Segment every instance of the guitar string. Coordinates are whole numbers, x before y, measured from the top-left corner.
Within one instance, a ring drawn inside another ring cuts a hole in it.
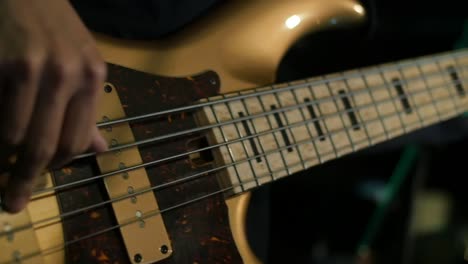
[[[179,208],[211,197],[220,194],[230,191],[237,187],[253,182],[261,178],[270,177],[271,173],[266,173],[265,175],[257,177],[258,178],[240,182],[229,187],[224,188],[196,198],[159,210],[153,210],[143,214],[141,218],[126,219],[122,224],[118,224],[102,230],[72,240],[66,241],[62,245],[53,246],[43,250],[42,249],[14,259],[13,262],[1,262],[0,264],[17,263],[40,255],[45,256],[60,251],[69,246],[79,242],[111,231],[146,219],[150,217],[153,217]],[[351,144],[337,148],[340,150],[349,148]],[[420,123],[419,119],[407,124],[410,125]],[[382,132],[374,136],[384,136],[386,132]],[[402,128],[395,128],[387,132],[397,131]],[[427,118],[437,117],[437,114],[432,114]],[[363,139],[356,143],[366,142],[368,139]],[[326,154],[333,154],[335,151],[331,151]],[[44,228],[42,226],[36,229]],[[285,150],[288,146],[284,146]],[[311,158],[306,160],[313,159]],[[259,187],[257,186],[253,188]]]
[[[35,225],[38,225],[52,221],[56,219],[64,218],[72,216],[88,210],[94,209],[101,206],[136,196],[156,189],[165,188],[179,183],[198,178],[205,174],[215,172],[253,159],[281,151],[284,148],[292,147],[311,142],[307,139],[294,144],[280,148],[269,151],[269,152],[254,156],[247,159],[224,165],[189,176],[179,179],[179,180],[152,187],[130,194],[125,195],[96,204],[58,215],[54,217],[50,217],[36,222],[11,229],[8,233],[4,232],[0,233],[0,237],[23,230],[30,228]],[[370,123],[400,114],[402,112],[396,111],[396,112],[388,114],[384,116],[379,116],[376,118],[365,123],[366,125]],[[331,135],[345,131],[347,129],[353,128],[344,126],[343,129],[339,129],[323,136],[331,137]],[[452,95],[438,100],[439,102],[447,100],[453,100],[453,96]],[[434,103],[432,102],[414,107],[417,109],[421,108],[427,105],[432,105]],[[321,139],[319,137],[313,140]],[[430,90],[434,90],[433,86]]]
[[[278,84],[270,86],[266,86],[252,89],[248,89],[257,92],[252,94],[241,94],[242,91],[238,92],[228,93],[226,95],[238,94],[235,96],[230,96],[227,98],[214,100],[202,103],[197,103],[192,105],[180,107],[132,117],[128,117],[104,122],[99,122],[96,124],[98,128],[105,127],[126,122],[131,122],[170,114],[183,111],[194,110],[220,103],[225,103],[246,98],[286,91],[302,88],[312,85],[319,85],[329,83],[329,82],[340,81],[355,77],[359,77],[362,73],[354,74],[350,74],[346,71],[342,71],[343,74],[337,77],[321,80],[314,80],[304,83],[283,87],[274,87],[283,84]],[[369,67],[373,69],[361,68],[358,69],[366,69],[366,74],[380,73],[380,68],[385,67],[384,70],[400,70],[405,69],[402,67],[413,67],[419,65],[425,65],[437,62],[444,58],[448,58],[455,61],[468,54],[468,49],[463,49],[448,53],[444,53],[429,57],[421,57],[409,60],[402,60],[389,65],[385,65],[381,64]],[[257,91],[266,88],[270,89],[266,91]],[[455,68],[465,68],[465,66],[459,66]],[[306,79],[315,79],[313,77]],[[323,76],[330,75],[331,74],[327,74]]]
[[[160,160],[159,161],[155,161],[154,163],[158,163],[164,160]],[[172,159],[174,158],[172,157],[170,157],[166,159],[165,160]],[[114,172],[113,174],[122,173],[120,172]],[[132,170],[136,168],[131,168],[127,170]],[[61,187],[57,186],[56,186],[58,190]],[[422,91],[418,91],[421,92],[425,92],[424,90],[420,90]],[[363,90],[367,90],[365,89],[361,89],[361,91]],[[362,106],[359,108],[363,108]],[[392,99],[389,100],[393,101]],[[320,118],[321,119],[324,117]],[[180,153],[179,156],[181,155]],[[387,99],[386,101],[388,101]],[[342,112],[341,114],[343,114]],[[200,151],[199,149],[198,151]]]
[[[180,136],[182,136],[200,132],[210,129],[238,122],[244,121],[277,113],[289,110],[294,110],[293,107],[299,108],[315,103],[322,103],[332,101],[342,97],[342,95],[334,95],[329,97],[313,100],[313,102],[303,103],[295,105],[283,107],[248,116],[227,121],[199,127],[164,135],[142,140],[135,142],[123,144],[109,148],[106,152],[100,153],[91,152],[75,156],[72,160],[76,160],[116,151],[157,142]],[[368,93],[372,89],[388,89],[388,86],[383,82],[382,84],[357,91],[352,91],[347,95],[354,96],[364,93]],[[412,81],[420,81],[424,78],[421,73],[420,76],[413,78],[408,78],[405,80],[401,80],[402,85]],[[235,97],[230,97],[227,99],[223,99],[216,101],[210,101],[216,104],[222,104],[224,100],[237,101],[239,100],[231,100]],[[425,77],[444,76],[443,73],[438,71],[433,74],[426,74]],[[279,92],[278,89],[272,89],[275,91],[267,91],[271,94]],[[358,78],[365,78],[366,76],[361,73]],[[261,95],[253,93],[254,95],[250,94],[248,95],[257,97]],[[303,88],[302,86],[298,86],[299,88]],[[464,67],[468,69],[468,66]],[[462,80],[466,80],[463,77]]]
[[[439,86],[426,87],[426,89],[421,89],[405,95],[405,94],[370,103],[357,106],[351,109],[346,109],[333,113],[320,116],[278,128],[261,132],[246,136],[242,138],[231,140],[225,143],[221,143],[198,149],[182,153],[141,164],[136,165],[109,172],[103,174],[72,182],[56,186],[34,191],[32,195],[35,196],[48,192],[61,190],[104,178],[123,173],[169,161],[193,154],[217,148],[229,144],[284,130],[318,121],[324,121],[328,118],[349,113],[349,112],[362,110],[367,108],[381,105],[385,103],[390,102],[412,96],[422,93],[426,93],[430,90],[445,88],[447,84],[443,84]],[[240,122],[239,119],[233,119],[226,122],[215,124],[215,128],[225,125],[234,124]],[[303,107],[314,105],[316,101],[315,100],[310,102],[299,105],[294,105],[294,110],[300,109]],[[276,112],[285,112],[284,107],[282,108],[278,108]],[[371,90],[374,87],[368,87],[370,88],[359,89],[359,91]],[[251,120],[257,117],[251,115],[246,120]],[[338,97],[341,98],[345,95],[337,95],[332,98]],[[137,141],[138,146],[142,145],[141,141]],[[116,151],[114,148],[108,152]],[[380,86],[380,88],[386,88],[386,86]],[[425,90],[430,87],[432,89]],[[154,140],[156,137],[150,139]]]

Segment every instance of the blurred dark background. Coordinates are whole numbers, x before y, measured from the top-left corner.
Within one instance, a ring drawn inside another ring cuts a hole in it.
[[[465,157],[468,144],[468,121],[463,118],[457,118],[391,141],[381,145],[316,167],[272,184],[255,192],[249,218],[252,244],[267,263],[423,263],[463,263],[468,224]],[[286,55],[278,71],[278,81],[285,81],[390,61],[445,51],[463,46],[468,47],[468,0],[429,1],[369,0],[362,2],[369,14],[369,21],[362,28],[344,28],[303,37]],[[404,161],[403,155],[408,148],[416,149],[410,167],[389,206],[381,209],[380,199],[396,168]],[[370,232],[374,234],[367,251],[358,253],[358,249],[365,234]],[[384,214],[379,218],[374,218],[375,211],[383,209]],[[264,237],[269,237],[270,244],[262,243]],[[377,224],[375,228],[370,227],[370,221]],[[264,214],[269,215],[269,222],[264,218]]]

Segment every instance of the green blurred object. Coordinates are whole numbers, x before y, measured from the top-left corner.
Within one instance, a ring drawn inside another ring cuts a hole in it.
[[[357,248],[357,252],[358,256],[365,255],[368,251],[383,221],[386,212],[400,189],[401,186],[413,165],[418,155],[419,151],[419,147],[410,145],[405,148],[397,165],[385,188],[385,194],[383,199],[378,204],[376,209],[373,214],[361,240]]]
[[[465,21],[464,28],[463,32],[460,37],[455,44],[455,49],[457,49],[468,48],[468,19]]]

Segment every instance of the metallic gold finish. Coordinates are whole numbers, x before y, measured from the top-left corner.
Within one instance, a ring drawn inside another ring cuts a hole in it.
[[[0,259],[0,263],[11,262],[13,263],[25,256],[39,252],[39,244],[33,228],[29,228],[19,231],[13,231],[13,229],[30,225],[32,221],[30,216],[28,210],[24,210],[16,215],[9,215],[5,213],[0,214],[0,233],[2,236],[0,239],[0,246],[1,250]],[[43,263],[43,259],[41,255],[36,255],[36,256],[25,261],[20,262],[23,263],[39,264]]]
[[[226,200],[227,205],[229,210],[229,217],[231,230],[233,235],[234,239],[244,263],[253,264],[258,264],[262,262],[258,259],[252,251],[249,245],[245,229],[245,225],[246,217],[248,206],[250,200],[251,194],[247,192],[247,193],[232,197]]]
[[[96,35],[101,53],[107,61],[124,66],[151,73],[170,76],[187,76],[208,69],[216,71],[220,76],[222,83],[221,91],[226,92],[273,83],[277,66],[287,50],[295,41],[306,34],[342,26],[364,22],[365,16],[354,9],[359,3],[353,0],[300,0],[274,1],[254,0],[252,1],[231,1],[223,6],[213,14],[209,15],[175,35],[159,41],[148,42],[138,41],[120,41],[100,35]],[[285,24],[288,19],[293,16],[299,16],[301,21],[296,27],[289,29]]]
[[[147,192],[142,194],[134,196],[136,200],[131,197],[112,203],[116,219],[121,224],[125,224],[120,229],[131,262],[135,262],[134,256],[140,254],[144,263],[152,263],[166,258],[170,256],[172,252],[171,245],[161,214],[148,217],[144,216],[159,209],[154,192]],[[151,188],[151,186],[145,169],[138,169],[120,175],[116,175],[105,178],[104,180],[110,199],[116,198]],[[138,148],[134,147],[113,153],[107,153],[98,155],[97,159],[100,170],[104,173],[121,169],[125,166],[133,166],[141,164],[142,160]],[[99,106],[97,121],[102,121],[103,117],[111,119],[118,119],[126,117],[117,93],[117,89],[113,88],[110,93],[104,93],[103,98],[103,103]],[[128,123],[124,123],[112,127],[112,129],[102,128],[101,133],[109,144],[116,141],[120,144],[130,143],[135,141],[130,127]],[[168,246],[168,253],[164,254],[159,250],[154,249],[164,245]],[[133,219],[134,223],[126,224]]]
[[[63,231],[60,219],[57,218],[48,222],[44,222],[40,224],[35,224],[34,227],[41,251],[48,251],[53,248],[59,248],[58,250],[43,255],[44,263],[63,263],[65,256],[64,250],[60,248],[63,245],[64,241]],[[43,219],[49,219],[60,215],[60,211],[57,199],[53,191],[51,191],[33,197],[33,201],[28,205],[28,209],[32,223],[42,222]],[[42,184],[41,188],[53,188],[52,175],[49,173],[43,175]]]

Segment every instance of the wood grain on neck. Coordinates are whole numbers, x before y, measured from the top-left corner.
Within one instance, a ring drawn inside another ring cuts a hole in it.
[[[208,140],[212,146],[219,146],[214,149],[216,165],[223,168],[221,180],[226,187],[232,187],[232,193],[240,193],[258,186],[336,158],[454,117],[468,110],[468,99],[464,92],[468,87],[468,50],[462,50],[435,55],[332,74],[299,81],[222,95],[204,100],[212,103],[197,114],[200,126],[218,125],[209,131]]]

